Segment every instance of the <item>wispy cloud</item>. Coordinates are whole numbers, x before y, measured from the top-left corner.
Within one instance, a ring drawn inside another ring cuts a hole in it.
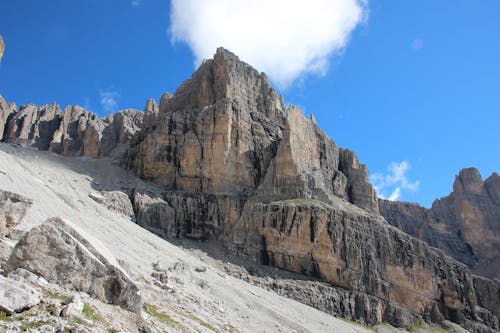
[[[131,3],[133,6],[137,7],[141,5],[142,0],[132,0]]]
[[[402,194],[402,190],[417,191],[420,183],[418,180],[413,182],[409,181],[406,174],[411,167],[408,161],[399,162],[391,162],[387,168],[387,173],[375,173],[370,176],[370,180],[378,194],[379,198],[387,199],[393,201],[400,199]]]
[[[173,42],[186,42],[194,53],[196,66],[205,58],[211,58],[217,47],[222,46],[236,53],[240,58],[266,73],[283,88],[304,74],[311,73],[322,75],[327,72],[332,55],[340,55],[348,43],[352,32],[367,16],[368,8],[368,0],[312,0],[306,1],[288,0],[171,0],[171,24],[169,30]]]
[[[109,90],[101,90],[100,93],[100,99],[101,105],[106,113],[110,113],[116,111],[118,107],[118,103],[117,100],[120,96],[118,92],[112,89],[107,89]]]

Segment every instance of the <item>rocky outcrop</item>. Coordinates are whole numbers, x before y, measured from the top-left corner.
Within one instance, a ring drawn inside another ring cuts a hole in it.
[[[500,195],[500,178],[495,172],[484,183],[479,172],[476,168],[469,168],[460,171],[455,180],[452,193],[446,197],[435,201],[430,209],[426,209],[416,204],[379,200],[380,211],[389,223],[401,229],[409,234],[424,240],[431,245],[442,249],[449,255],[468,265],[475,273],[489,277],[500,278]]]
[[[183,83],[172,97],[166,96],[160,103],[158,119],[156,126],[140,133],[132,140],[132,144],[123,165],[133,170],[143,178],[154,181],[170,189],[222,193],[226,192],[243,193],[259,185],[268,166],[276,151],[278,141],[282,136],[285,114],[284,106],[265,76],[261,75],[248,65],[239,61],[237,57],[224,50],[219,50],[213,60],[205,61],[189,80]]]
[[[340,163],[339,168],[347,177],[349,181],[347,191],[348,197],[350,202],[359,207],[374,213],[379,213],[378,201],[376,192],[368,179],[368,169],[364,164],[360,164],[355,153],[347,149],[340,149]]]
[[[145,191],[135,190],[132,196],[133,210],[134,210],[136,222],[143,227],[158,234],[168,236],[177,236],[175,222],[175,212],[169,204],[160,197],[154,195],[146,192]]]
[[[23,142],[42,150],[47,150],[67,156],[88,156],[92,157],[115,156],[122,154],[128,147],[129,140],[143,125],[143,117],[144,113],[133,109],[127,109],[101,119],[94,114],[78,106],[68,106],[63,110],[55,103],[50,105],[38,106],[30,104],[16,109],[16,105],[8,103],[0,96],[0,139],[4,142]],[[145,114],[150,115],[150,111]]]
[[[82,234],[71,227],[60,218],[55,218],[49,220],[25,234],[14,248],[10,257],[4,268],[8,273],[18,268],[24,268],[44,278],[48,281],[73,290],[86,292],[103,301],[118,305],[133,312],[139,312],[142,306],[142,301],[138,288],[128,275],[120,269],[118,265],[113,264],[113,259],[107,258],[92,245]]]
[[[158,109],[152,101],[148,102],[146,109],[156,121],[156,125],[151,125],[150,120],[144,122],[143,130],[137,133],[131,141],[131,147],[123,160],[122,165],[132,170],[141,177],[159,183],[169,190],[248,196],[258,195],[262,200],[270,200],[300,197],[330,201],[339,198],[353,202],[363,208],[374,212],[378,211],[375,193],[368,181],[366,168],[357,162],[357,157],[352,153],[341,163],[341,150],[317,125],[313,119],[307,119],[298,108],[292,106],[285,108],[283,100],[270,85],[266,76],[241,61],[229,51],[219,48],[213,60],[206,60],[188,81],[182,83],[173,96],[167,95],[163,96]]]
[[[25,215],[27,210],[32,204],[32,200],[11,192],[0,190],[0,238],[8,235],[11,230],[18,224],[19,224]]]
[[[217,240],[234,253],[258,262],[319,279],[328,286],[319,300],[301,289],[293,297],[323,310],[372,324],[387,321],[398,326],[408,326],[416,320],[439,321],[449,319],[474,332],[493,332],[498,329],[499,310],[496,296],[484,296],[497,287],[494,281],[476,279],[466,266],[448,257],[443,253],[389,225],[378,214],[380,208],[375,192],[368,180],[368,171],[353,152],[340,148],[318,127],[313,118],[306,118],[297,107],[286,107],[263,73],[259,73],[230,52],[219,48],[213,60],[205,60],[198,70],[171,95],[165,94],[158,105],[150,99],[143,113],[125,112],[121,120],[114,116],[100,120],[76,107],[66,109],[60,116],[59,124],[49,142],[48,149],[65,155],[118,156],[122,148],[129,146],[119,163],[143,178],[162,185],[164,193],[153,193],[140,189],[128,189],[137,223],[165,237],[183,237],[198,240]],[[36,139],[42,111],[15,112],[7,124],[16,128],[7,140],[21,139],[35,145],[46,140]],[[50,224],[27,235],[19,247],[32,238],[67,239],[66,234]],[[485,191],[476,188],[475,179],[463,177],[462,192],[496,196],[496,178],[489,181]],[[94,193],[90,197],[103,204],[107,202],[105,195]],[[22,252],[18,249],[8,262],[21,262]],[[47,227],[56,231],[57,237],[45,237]],[[78,279],[73,279],[80,290],[90,288]],[[43,276],[52,274],[37,266]],[[114,206],[121,209],[121,196]],[[85,271],[94,272],[93,264]],[[44,261],[54,263],[49,255]],[[64,284],[68,281],[55,274]],[[70,249],[76,246],[69,240]],[[59,256],[67,256],[65,249]]]
[[[485,310],[477,309],[478,301],[470,271],[463,265],[430,248],[424,243],[386,225],[381,221],[351,206],[342,204],[331,206],[318,202],[309,202],[298,199],[268,204],[256,203],[245,208],[232,241],[238,250],[259,258],[261,262],[299,273],[315,276],[340,288],[358,292],[366,314],[365,319],[371,323],[387,320],[398,326],[404,317],[418,316],[429,318],[442,316],[473,330],[478,330],[474,321],[479,317],[491,329],[498,329],[498,319],[495,315],[499,308],[493,305]],[[395,309],[400,309],[401,316],[394,314]]]
[[[347,199],[347,188],[348,179],[339,170],[339,150],[335,143],[320,129],[312,118],[306,119],[298,108],[292,106],[287,109],[287,114],[283,136],[280,141],[275,155],[268,168],[263,183],[259,189],[259,195],[264,196],[273,195],[280,198],[316,198],[327,202],[337,197]]]

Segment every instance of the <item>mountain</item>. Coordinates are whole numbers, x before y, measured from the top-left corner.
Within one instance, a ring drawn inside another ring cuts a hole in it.
[[[431,245],[445,251],[448,255],[466,264],[477,274],[492,278],[500,279],[500,177],[496,172],[484,181],[476,168],[468,168],[460,171],[455,180],[452,193],[448,196],[434,201],[430,209],[426,209],[416,204],[379,200],[380,212],[388,222],[409,234],[424,240]]]
[[[379,213],[384,211],[368,178],[368,171],[352,151],[341,148],[321,130],[313,118],[306,118],[298,108],[285,105],[283,100],[270,85],[267,77],[221,47],[212,59],[204,61],[197,71],[171,95],[165,94],[158,105],[152,100],[148,101],[144,112],[127,110],[99,119],[93,114],[76,106],[68,107],[63,111],[55,104],[41,107],[30,105],[19,108],[1,99],[0,126],[3,130],[2,141],[32,146],[67,156],[86,156],[113,161],[142,179],[154,184],[154,190],[137,181],[114,185],[107,174],[102,176],[93,199],[123,213],[139,225],[169,240],[188,240],[216,246],[232,260],[274,267],[296,274],[293,280],[279,280],[243,275],[244,279],[326,312],[371,325],[386,322],[398,327],[409,327],[419,321],[434,323],[452,321],[473,332],[496,332],[500,327],[499,282],[473,275],[467,266],[449,257],[442,252],[390,225]]]

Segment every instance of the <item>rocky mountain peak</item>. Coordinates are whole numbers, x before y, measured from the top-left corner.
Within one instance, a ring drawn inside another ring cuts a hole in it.
[[[478,169],[473,167],[467,168],[462,169],[456,177],[455,181],[453,186],[454,192],[461,193],[471,193],[479,195],[484,195],[486,194],[482,177]]]
[[[494,172],[491,176],[486,179],[484,183],[488,193],[491,199],[495,201],[499,206],[500,204],[500,176],[498,173]]]

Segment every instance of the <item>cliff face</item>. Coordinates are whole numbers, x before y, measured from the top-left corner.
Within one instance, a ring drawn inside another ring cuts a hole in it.
[[[43,150],[47,150],[67,156],[84,156],[97,157],[119,155],[128,148],[128,143],[133,134],[139,130],[143,123],[143,117],[154,117],[154,111],[141,112],[133,109],[124,110],[112,115],[108,115],[104,119],[100,119],[94,114],[78,106],[68,106],[63,110],[56,104],[38,106],[30,104],[17,108],[15,104],[6,102],[0,95],[0,140],[4,142],[23,142]]]
[[[484,182],[476,168],[468,168],[460,171],[455,180],[452,193],[448,196],[435,201],[430,209],[426,209],[415,204],[379,200],[380,214],[385,217],[388,222],[409,234],[424,240],[434,247],[441,248],[449,255],[467,264],[475,273],[492,278],[500,278],[500,177],[495,172]]]
[[[417,320],[440,321],[445,317],[475,332],[492,332],[499,329],[498,282],[473,277],[466,266],[446,256],[441,252],[389,225],[379,214],[379,203],[368,179],[368,171],[353,152],[340,148],[317,125],[312,117],[307,119],[295,106],[287,107],[268,82],[267,78],[226,50],[218,49],[213,60],[206,60],[188,81],[182,84],[173,96],[165,94],[158,105],[152,100],[147,102],[145,112],[125,111],[100,120],[79,107],[71,107],[62,112],[57,105],[16,107],[1,100],[3,141],[23,140],[37,147],[66,155],[117,156],[121,165],[140,176],[163,186],[164,193],[150,193],[139,188],[128,190],[137,223],[163,236],[218,240],[233,252],[257,262],[318,278],[330,284],[320,301],[314,297],[305,297],[303,290],[286,293],[326,312],[342,315],[367,323],[389,322],[399,326],[408,326]],[[487,190],[497,197],[499,191]]]
[[[378,205],[374,190],[368,182],[366,168],[360,166],[355,155],[342,153],[334,142],[317,125],[314,120],[305,118],[300,110],[292,106],[286,109],[283,101],[269,83],[267,77],[241,61],[233,54],[221,48],[217,52],[213,60],[206,60],[188,81],[182,84],[171,98],[160,104],[158,119],[154,125],[148,127],[134,138],[122,164],[144,178],[161,184],[170,190],[179,190],[221,194],[259,195],[265,200],[280,198],[315,198],[327,201],[340,197],[377,213]]]

